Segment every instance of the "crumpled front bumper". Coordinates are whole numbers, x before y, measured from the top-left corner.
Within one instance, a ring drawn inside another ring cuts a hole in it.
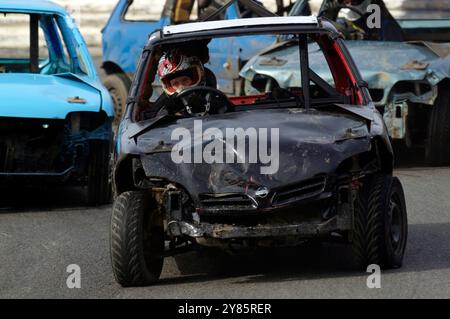
[[[325,221],[316,222],[310,221],[297,224],[270,224],[251,226],[245,226],[225,224],[200,223],[180,221],[174,221],[168,224],[170,234],[177,236],[184,235],[193,238],[235,239],[256,238],[265,238],[284,237],[291,236],[307,238],[324,236],[336,231],[351,230],[351,214],[341,214],[333,217]]]

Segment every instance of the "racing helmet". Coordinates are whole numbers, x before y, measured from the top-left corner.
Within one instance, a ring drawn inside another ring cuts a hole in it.
[[[201,85],[205,85],[205,70],[201,61],[198,57],[185,55],[177,51],[173,51],[163,55],[159,61],[158,70],[158,75],[160,78],[164,92],[169,96],[171,96],[182,91],[183,89]]]
[[[351,5],[362,12],[367,12],[367,7],[371,4],[371,0],[351,0]],[[342,11],[344,18],[348,20],[349,21],[354,22],[362,18],[358,13],[349,9],[343,9]]]

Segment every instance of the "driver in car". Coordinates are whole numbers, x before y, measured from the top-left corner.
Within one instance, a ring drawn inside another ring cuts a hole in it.
[[[351,39],[355,40],[362,39],[384,41],[403,41],[403,31],[395,19],[391,14],[382,0],[329,0],[324,3],[321,12],[323,16],[333,21],[337,21],[339,13],[342,10],[344,18],[343,22],[344,26],[338,26],[339,31],[341,31],[347,39]],[[379,6],[380,10],[381,28],[369,28],[367,21],[368,16],[373,12],[368,12],[368,7],[373,4]]]
[[[144,113],[145,118],[164,115],[191,116],[200,116],[208,114],[226,113],[227,109],[211,96],[216,90],[217,82],[214,74],[209,69],[205,68],[200,57],[182,51],[178,49],[172,49],[164,54],[159,61],[157,72],[161,82],[164,93],[152,106],[149,110]],[[202,86],[205,90],[206,94],[202,94]],[[192,90],[197,87],[201,90]]]

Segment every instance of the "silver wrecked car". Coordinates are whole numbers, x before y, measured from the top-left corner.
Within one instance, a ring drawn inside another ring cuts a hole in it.
[[[390,135],[401,146],[423,149],[427,164],[438,166],[450,164],[450,91],[450,18],[411,20],[400,20],[393,17],[382,0],[360,1],[350,1],[361,5],[345,5],[346,1],[330,0],[323,0],[319,15],[330,20],[345,39],[345,43],[370,91],[372,99],[383,116]],[[265,85],[279,87],[294,87],[299,85],[300,79],[292,66],[298,64],[299,58],[290,40],[285,37],[280,37],[277,43],[249,61],[242,70],[241,76],[245,78],[247,93],[263,91]],[[314,44],[310,44],[310,68],[334,86],[333,78],[322,53]],[[372,29],[366,28],[366,17],[370,17],[370,11],[366,12],[368,2],[379,6],[381,18],[381,27]],[[289,14],[293,16],[306,15],[310,12],[307,0],[299,0]],[[446,13],[450,16],[450,0],[444,0],[448,4]],[[350,21],[340,14],[346,11]],[[359,21],[364,21],[356,26]]]

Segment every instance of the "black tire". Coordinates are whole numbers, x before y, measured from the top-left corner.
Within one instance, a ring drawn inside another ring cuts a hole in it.
[[[367,266],[375,263],[384,269],[398,268],[402,266],[403,258],[406,247],[408,230],[407,213],[403,188],[398,178],[383,174],[377,174],[367,180],[356,201],[354,217],[354,228],[352,234],[352,246],[355,262],[355,266],[359,269],[366,270]]]
[[[111,195],[112,197],[110,174],[111,170],[110,165],[111,154],[110,153],[111,148],[110,141],[102,140],[91,140],[89,143],[89,149],[90,153],[89,157],[88,172],[87,199],[88,205],[95,206],[107,204],[111,203]]]
[[[449,148],[450,140],[450,90],[442,89],[439,93],[434,106],[433,106],[428,129],[428,138],[426,146],[425,155],[427,164],[431,166],[446,166],[450,165],[450,146]]]
[[[115,124],[119,123],[125,111],[126,106],[126,102],[128,95],[129,90],[131,86],[131,81],[129,77],[125,74],[121,73],[112,74],[107,76],[104,80],[104,85],[108,90],[112,98],[114,105],[115,114],[115,118],[114,122]]]
[[[148,193],[132,191],[121,194],[115,201],[111,218],[110,251],[113,271],[117,282],[124,287],[129,287],[148,286],[158,281],[163,267],[164,237],[164,231],[162,221],[155,208],[155,204]]]

